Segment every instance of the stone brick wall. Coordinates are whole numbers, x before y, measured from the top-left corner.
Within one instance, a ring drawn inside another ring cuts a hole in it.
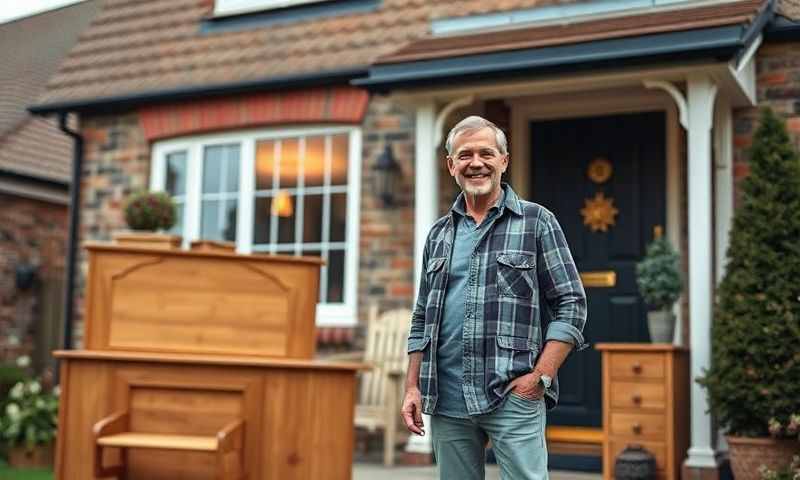
[[[34,334],[42,307],[39,303],[41,282],[26,290],[19,290],[16,285],[16,268],[20,265],[38,265],[37,276],[42,279],[62,275],[65,260],[67,229],[67,207],[4,194],[0,195],[0,362],[9,361],[20,355],[31,355],[34,342]]]

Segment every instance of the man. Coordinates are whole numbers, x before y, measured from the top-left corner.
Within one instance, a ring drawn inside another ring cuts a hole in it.
[[[521,200],[501,178],[508,165],[507,141],[503,132],[489,121],[473,115],[459,122],[450,132],[446,142],[448,170],[462,190],[448,214],[432,225],[424,250],[422,275],[408,341],[409,362],[401,414],[410,432],[424,436],[422,413],[430,414],[433,446],[441,480],[479,480],[484,478],[484,447],[490,439],[504,479],[548,479],[545,437],[545,407],[554,408],[558,398],[556,372],[571,350],[585,348],[582,332],[586,319],[586,296],[562,231],[553,214],[538,204]],[[546,332],[542,332],[540,309],[549,308],[552,319]]]

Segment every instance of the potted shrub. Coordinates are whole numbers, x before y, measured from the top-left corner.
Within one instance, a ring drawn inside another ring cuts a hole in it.
[[[770,111],[765,109],[754,137],[750,163],[751,173],[742,183],[742,193],[733,221],[725,275],[719,288],[711,334],[712,357],[710,367],[698,381],[708,390],[710,409],[721,427],[727,430],[732,469],[737,480],[759,479],[758,467],[773,453],[796,451],[800,446],[796,440],[771,438],[769,424],[788,425],[792,423],[791,417],[800,411],[800,357],[797,342],[800,335],[800,294],[797,283],[800,276],[800,158],[791,143],[783,121]],[[781,464],[788,465],[791,459],[786,452]],[[786,449],[783,442],[791,442]]]
[[[17,383],[12,387],[7,398],[3,403],[0,413],[0,439],[9,446],[8,455],[9,465],[16,468],[41,467],[51,467],[53,463],[53,445],[57,429],[59,394],[57,386],[52,392],[45,391],[40,381],[31,379]]]
[[[131,195],[125,203],[124,208],[125,221],[132,232],[119,233],[114,236],[115,242],[131,246],[150,248],[175,248],[180,245],[181,237],[163,233],[174,225],[176,220],[176,206],[172,198],[165,192],[140,191]]]
[[[652,309],[648,314],[648,326],[652,343],[672,343],[675,321],[675,315],[671,309],[682,293],[683,285],[680,269],[680,257],[666,238],[662,236],[659,228],[656,234],[656,238],[647,246],[645,257],[636,265],[638,288],[644,300]]]

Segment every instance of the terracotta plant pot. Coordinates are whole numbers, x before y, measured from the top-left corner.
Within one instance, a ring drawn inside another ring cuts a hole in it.
[[[13,468],[41,468],[39,469],[53,468],[54,452],[53,443],[44,445],[38,445],[29,451],[25,446],[12,447],[8,453],[8,464]]]
[[[765,465],[772,470],[776,470],[787,467],[791,462],[792,456],[800,452],[800,442],[793,440],[780,440],[767,437],[757,438],[731,436],[725,436],[729,445],[731,467],[735,480],[761,480],[761,476],[758,471],[761,465]]]

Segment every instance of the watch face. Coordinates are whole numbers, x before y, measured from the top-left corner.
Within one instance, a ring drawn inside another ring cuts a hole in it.
[[[544,375],[543,374],[540,378],[542,383],[547,390],[551,387],[552,381],[551,377]]]

